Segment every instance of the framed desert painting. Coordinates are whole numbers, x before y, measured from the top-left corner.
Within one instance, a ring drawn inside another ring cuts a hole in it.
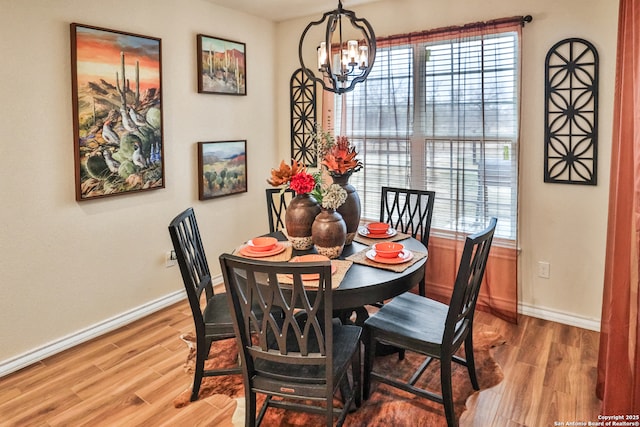
[[[246,95],[246,47],[244,43],[198,34],[197,42],[198,93],[205,93],[233,95]]]
[[[73,23],[71,27],[72,91],[76,193],[76,200],[81,201],[103,197],[164,188],[164,168],[161,60],[161,39]]]
[[[238,193],[247,192],[247,173],[246,140],[237,140],[233,141],[198,142],[198,157],[199,199],[204,200]]]

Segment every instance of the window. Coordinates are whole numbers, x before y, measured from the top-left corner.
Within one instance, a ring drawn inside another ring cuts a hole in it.
[[[496,236],[515,241],[517,226],[517,175],[519,84],[518,31],[494,33],[456,39],[422,40],[409,43],[379,44],[374,67],[366,81],[347,94],[334,97],[336,116],[343,119],[335,124],[336,134],[346,134],[357,147],[365,168],[351,177],[350,181],[358,190],[363,206],[363,217],[373,219],[379,218],[380,190],[381,185],[435,190],[436,198],[432,227],[434,233],[464,232],[471,233],[484,228],[492,215],[499,218]]]

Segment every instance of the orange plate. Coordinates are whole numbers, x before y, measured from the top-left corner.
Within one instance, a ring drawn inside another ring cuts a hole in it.
[[[266,257],[278,254],[282,252],[286,249],[282,242],[278,242],[273,249],[266,251],[256,251],[249,246],[245,246],[240,249],[239,253],[244,256],[257,258]]]
[[[292,258],[289,262],[314,262],[326,260],[329,260],[329,258],[325,256],[317,254],[310,254],[306,255],[303,255]],[[303,281],[310,281],[319,279],[319,274],[304,274],[301,276]],[[334,274],[337,270],[337,266],[333,263],[331,263],[331,273]],[[290,274],[286,276],[292,279],[293,275]]]
[[[367,251],[365,255],[369,259],[373,261],[385,264],[401,264],[410,261],[413,257],[413,252],[405,248],[398,257],[392,258],[387,258],[381,257],[377,255],[374,249]]]
[[[397,234],[397,230],[393,228],[389,228],[386,233],[376,234],[372,234],[366,227],[362,226],[363,227],[359,227],[358,232],[361,235],[368,238],[377,239],[381,239],[395,236]]]
[[[277,239],[270,237],[258,237],[248,241],[247,244],[254,251],[266,252],[273,249],[277,243]],[[271,244],[264,245],[264,241]]]

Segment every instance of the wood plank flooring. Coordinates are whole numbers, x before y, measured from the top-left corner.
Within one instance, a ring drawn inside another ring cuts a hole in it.
[[[183,301],[120,329],[37,363],[0,379],[0,426],[212,426],[232,427],[228,421],[236,405],[235,400],[221,396],[213,396],[178,410],[173,407],[172,400],[191,385],[192,377],[182,368],[189,350],[178,335],[194,330],[187,301]],[[507,343],[493,350],[494,357],[503,368],[505,378],[499,385],[470,396],[460,422],[460,426],[553,426],[555,422],[596,421],[601,402],[594,395],[597,360],[598,333],[521,315],[517,326],[479,311],[476,315],[476,329],[498,331]]]

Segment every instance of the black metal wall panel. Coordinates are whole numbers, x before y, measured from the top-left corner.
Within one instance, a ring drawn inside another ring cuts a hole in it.
[[[545,64],[545,123],[544,182],[592,185],[597,185],[598,94],[598,53],[594,46],[588,41],[578,38],[569,38],[556,43],[547,54]]]
[[[316,84],[300,68],[293,73],[290,82],[291,138],[291,152],[292,158],[308,166],[313,167],[317,167],[317,158],[313,136],[315,128],[316,118]]]

